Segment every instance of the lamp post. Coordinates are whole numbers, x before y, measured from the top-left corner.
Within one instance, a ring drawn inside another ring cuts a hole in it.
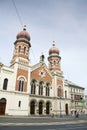
[[[62,110],[61,103],[62,91],[61,86],[59,86],[58,90],[59,102],[60,115],[60,117],[62,117],[61,108]]]
[[[59,89],[59,95],[60,99],[59,103],[60,109],[60,117],[62,117],[61,108],[62,110],[61,103],[61,98],[62,92],[61,94],[62,91],[60,86]]]
[[[60,117],[62,117],[61,110],[61,95],[60,97],[60,103],[59,101],[60,107]]]

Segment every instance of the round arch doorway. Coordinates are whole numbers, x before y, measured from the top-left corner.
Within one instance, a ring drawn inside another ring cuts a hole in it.
[[[0,100],[0,115],[5,115],[6,104],[6,100],[7,99],[3,98],[1,99]]]
[[[46,105],[46,114],[50,114],[50,102],[47,102]]]
[[[39,113],[40,115],[43,114],[43,102],[41,100],[39,103]]]
[[[70,114],[68,112],[68,104],[65,104],[65,107],[66,115]]]
[[[30,114],[35,114],[35,101],[31,101],[30,106]]]

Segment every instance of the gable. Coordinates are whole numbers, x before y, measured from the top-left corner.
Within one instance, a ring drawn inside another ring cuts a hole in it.
[[[43,66],[39,67],[35,69],[31,72],[31,79],[35,79],[41,81],[48,82],[52,82],[52,78],[47,69]]]

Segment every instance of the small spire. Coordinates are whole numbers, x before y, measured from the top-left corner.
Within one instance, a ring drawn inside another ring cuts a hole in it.
[[[40,57],[40,62],[44,62],[44,57],[45,59],[43,52],[42,55]]]
[[[54,40],[52,45],[55,46],[55,42]]]
[[[26,25],[24,25],[23,30],[26,31]]]

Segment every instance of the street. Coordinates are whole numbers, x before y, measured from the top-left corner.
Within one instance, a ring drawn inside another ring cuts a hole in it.
[[[5,117],[1,116],[3,117],[0,117],[0,130],[87,130],[87,118],[81,119],[83,118],[78,118],[78,119],[73,117],[72,119],[72,117],[64,118],[60,118],[54,117],[56,118],[46,117],[13,117],[9,116]]]
[[[25,124],[21,124],[18,126],[19,125],[15,125],[9,126],[11,125],[4,126],[0,126],[0,130],[87,130],[87,123],[78,123],[74,124],[70,123],[71,124],[60,124],[62,125],[57,124],[59,125],[55,124],[56,125],[51,124],[45,125],[46,124],[32,125],[28,125],[30,124],[26,125],[27,124],[23,125]]]

